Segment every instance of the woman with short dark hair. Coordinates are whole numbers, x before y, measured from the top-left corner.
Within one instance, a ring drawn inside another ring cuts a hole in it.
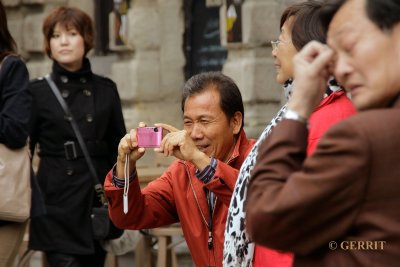
[[[46,203],[47,214],[31,219],[29,246],[31,249],[44,251],[50,266],[104,266],[105,252],[98,241],[93,239],[91,220],[92,206],[101,206],[94,190],[94,182],[70,122],[71,118],[65,114],[45,79],[39,78],[30,82],[30,87],[34,100],[33,115],[31,123],[31,141],[30,146],[33,154],[36,144],[40,148],[38,153],[40,160],[37,175]],[[93,46],[93,28],[91,19],[87,14],[77,8],[59,7],[50,12],[44,21],[43,28],[46,54],[53,60],[51,77],[68,106],[79,128],[101,183],[116,159],[116,153],[119,141],[126,132],[118,93],[115,83],[107,78],[92,73],[90,62],[86,55]]]

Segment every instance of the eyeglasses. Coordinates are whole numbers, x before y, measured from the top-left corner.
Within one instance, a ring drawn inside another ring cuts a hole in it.
[[[272,40],[271,42],[272,50],[274,50],[278,47],[279,43],[283,42],[279,40]]]

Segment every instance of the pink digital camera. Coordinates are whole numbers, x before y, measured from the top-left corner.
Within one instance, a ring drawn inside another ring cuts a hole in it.
[[[149,148],[156,148],[160,147],[163,136],[163,131],[162,127],[138,127],[136,131],[136,138],[138,143],[138,147]]]

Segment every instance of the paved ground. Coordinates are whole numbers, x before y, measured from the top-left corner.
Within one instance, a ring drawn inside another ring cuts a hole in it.
[[[182,243],[182,244],[176,247],[176,249],[178,260],[178,267],[195,267],[188,252],[187,248],[186,243]],[[122,256],[117,256],[117,266],[115,266],[109,263],[106,263],[105,267],[154,267],[156,266],[135,266],[135,256],[133,252]],[[23,267],[42,267],[42,256],[40,252],[35,252],[32,256],[30,260],[29,265]],[[154,258],[154,265],[156,264],[156,256]],[[154,254],[156,254],[156,250]]]
[[[134,253],[128,253],[128,254],[121,256],[119,256],[117,262],[118,266],[116,267],[153,267],[151,266],[135,266],[135,264]],[[187,255],[179,255],[178,260],[179,267],[193,267],[195,266],[192,262],[190,255],[186,254]],[[37,251],[32,257],[30,261],[29,267],[43,267],[41,261],[41,254]],[[105,267],[109,267],[111,265],[107,264],[106,263]]]

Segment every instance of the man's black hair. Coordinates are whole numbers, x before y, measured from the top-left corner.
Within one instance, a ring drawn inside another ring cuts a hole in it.
[[[243,128],[244,122],[244,108],[241,94],[239,89],[233,80],[220,72],[205,72],[193,76],[186,82],[183,89],[182,96],[181,106],[183,113],[185,103],[188,97],[192,96],[195,94],[202,93],[204,90],[215,89],[219,92],[220,96],[220,106],[227,118],[231,119],[237,111],[241,112],[242,116],[242,122],[241,129]]]
[[[382,30],[389,30],[393,28],[396,24],[400,22],[400,1],[396,0],[366,0],[366,12],[370,20],[375,24]],[[320,17],[321,15],[322,24],[326,32],[333,17],[337,12],[348,0],[327,0],[321,10]]]

